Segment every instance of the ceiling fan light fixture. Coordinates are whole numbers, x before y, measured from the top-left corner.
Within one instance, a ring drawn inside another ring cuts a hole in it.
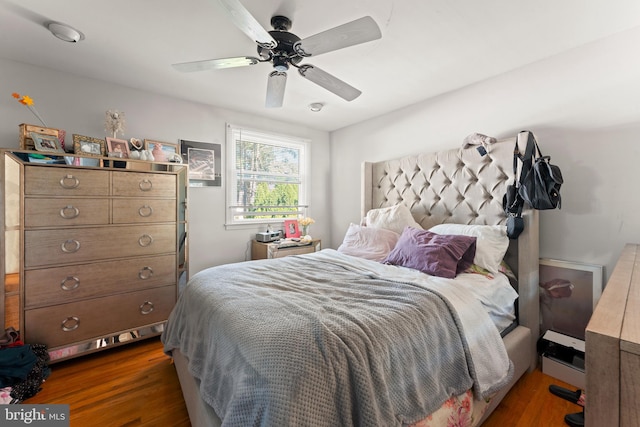
[[[289,65],[286,58],[279,56],[277,56],[273,58],[273,66],[276,71],[280,72],[284,72],[288,70],[289,69]]]
[[[309,105],[309,109],[313,112],[319,112],[323,109],[324,105],[323,103],[318,102],[314,102]]]
[[[46,25],[48,30],[57,38],[67,42],[75,43],[85,39],[84,34],[72,27],[62,23],[56,22],[50,22]]]

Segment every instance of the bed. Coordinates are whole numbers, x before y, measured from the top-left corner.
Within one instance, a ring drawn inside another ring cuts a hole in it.
[[[525,230],[517,240],[507,241],[498,261],[492,239],[507,221],[502,209],[502,196],[513,177],[513,138],[484,145],[487,154],[481,157],[476,146],[362,165],[362,221],[351,225],[340,248],[286,258],[246,262],[210,268],[195,275],[183,291],[162,335],[165,351],[173,357],[193,426],[246,425],[408,425],[419,427],[445,425],[453,419],[476,426],[482,423],[521,375],[537,365],[535,342],[538,336],[538,212],[525,210]],[[348,238],[351,231],[368,233],[382,228],[398,235],[397,243],[381,258],[355,256]],[[407,268],[416,241],[433,250],[437,260],[425,267]],[[492,298],[500,293],[506,299],[498,307]]]

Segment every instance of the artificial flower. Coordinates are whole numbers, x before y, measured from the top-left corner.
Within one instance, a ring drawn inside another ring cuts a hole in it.
[[[30,96],[26,95],[22,96],[18,93],[13,92],[15,93],[12,93],[12,97],[16,98],[20,104],[27,106],[31,112],[35,115],[45,128],[47,125],[36,110],[34,106],[34,102],[32,98]]]
[[[306,217],[299,220],[299,224],[305,227],[315,223],[315,221],[314,219],[309,217]]]
[[[113,138],[116,138],[118,133],[124,134],[125,129],[126,125],[125,117],[125,113],[117,110],[107,110],[105,113],[105,131],[113,135]]]

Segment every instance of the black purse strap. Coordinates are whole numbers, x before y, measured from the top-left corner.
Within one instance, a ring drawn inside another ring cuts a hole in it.
[[[524,130],[519,133],[516,138],[514,150],[513,166],[514,178],[514,185],[517,191],[524,183],[525,178],[532,167],[534,156],[534,151],[537,151],[539,156],[541,156],[539,148],[532,132]],[[517,208],[518,208],[515,216],[520,217],[524,206],[524,201],[516,190]],[[520,137],[523,133],[527,133],[527,142],[525,147],[524,154],[519,151],[519,144]],[[518,160],[522,162],[519,178],[518,176]]]

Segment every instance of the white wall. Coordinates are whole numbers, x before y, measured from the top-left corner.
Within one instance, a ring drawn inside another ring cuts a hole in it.
[[[332,133],[331,142],[331,167],[342,172],[332,176],[332,235],[335,246],[341,242],[349,223],[359,221],[360,165],[362,161],[377,161],[411,154],[459,147],[466,135],[477,132],[501,138],[515,135],[519,130],[528,129],[534,132],[544,154],[550,155],[553,163],[561,167],[565,182],[561,192],[563,199],[562,210],[540,211],[540,257],[605,265],[605,279],[609,276],[625,242],[640,243],[640,200],[637,175],[640,164],[640,60],[636,49],[640,42],[640,29],[628,31],[462,89]]]
[[[327,245],[330,245],[329,164],[329,136],[327,132],[270,120],[255,116],[184,101],[139,90],[10,61],[0,59],[0,78],[4,92],[0,97],[0,148],[18,148],[18,127],[20,123],[40,124],[29,110],[10,96],[13,91],[35,99],[35,107],[49,127],[64,129],[67,133],[66,142],[70,141],[73,133],[102,138],[106,135],[104,129],[104,114],[107,109],[114,108],[125,112],[127,125],[124,138],[136,137],[176,143],[180,139],[225,144],[225,122],[311,139],[312,160],[310,214],[316,221],[312,229],[314,237],[326,238]],[[226,230],[224,226],[225,218],[225,199],[224,188],[211,187],[207,188],[191,188],[189,192],[189,245],[191,274],[210,266],[250,259],[249,242],[257,231],[264,231],[264,227]]]

